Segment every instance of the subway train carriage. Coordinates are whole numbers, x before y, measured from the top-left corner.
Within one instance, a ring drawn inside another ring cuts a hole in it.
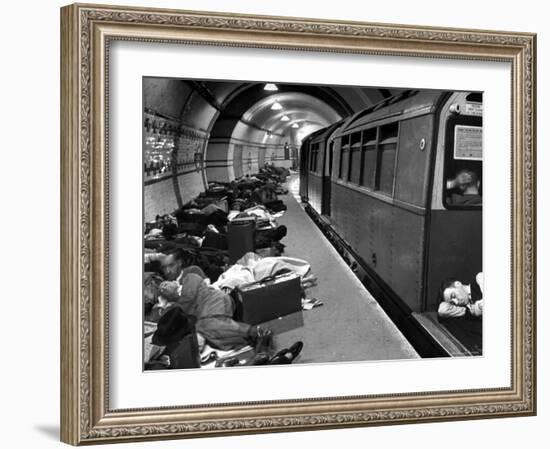
[[[313,133],[304,139],[301,149],[300,195],[308,210],[368,287],[387,298],[383,305],[394,320],[411,339],[419,339],[414,333],[431,333],[425,317],[436,317],[439,287],[442,281],[450,277],[469,282],[482,268],[482,94],[474,92],[453,92],[429,90],[408,90],[357,113],[347,119]],[[461,173],[467,173],[477,191],[466,195],[456,191],[457,180]],[[462,342],[474,354],[481,354],[481,337],[469,342],[466,336]],[[462,336],[454,335],[460,341]]]

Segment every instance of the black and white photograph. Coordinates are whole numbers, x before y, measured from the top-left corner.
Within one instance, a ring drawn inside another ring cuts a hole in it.
[[[275,80],[249,81],[143,77],[143,370],[234,368],[281,365],[483,356],[483,295],[482,242],[483,167],[483,92],[405,88],[280,83]]]

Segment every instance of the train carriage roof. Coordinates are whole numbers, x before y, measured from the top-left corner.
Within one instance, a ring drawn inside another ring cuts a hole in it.
[[[408,90],[386,99],[368,108],[353,115],[336,133],[335,137],[347,134],[354,129],[366,127],[371,123],[385,119],[389,117],[395,117],[409,113],[424,113],[433,111],[446,91],[436,90]]]
[[[345,122],[345,120],[341,120],[334,123],[324,128],[318,130],[308,136],[309,141],[313,142],[318,141],[325,141],[334,131],[337,128]]]

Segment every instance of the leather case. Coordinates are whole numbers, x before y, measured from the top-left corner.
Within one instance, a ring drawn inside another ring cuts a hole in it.
[[[294,273],[286,273],[280,275],[272,276],[256,282],[243,285],[237,289],[237,297],[242,302],[243,316],[243,322],[254,325],[275,319],[301,310],[301,292],[300,277]]]

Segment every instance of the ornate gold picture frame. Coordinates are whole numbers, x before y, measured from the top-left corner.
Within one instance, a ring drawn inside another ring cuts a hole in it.
[[[512,416],[527,416],[536,414],[536,266],[536,174],[535,145],[536,35],[527,33],[442,28],[258,16],[76,4],[61,9],[61,374],[61,440],[74,445],[96,443],[302,430]],[[169,44],[190,43],[274,50],[310,51],[429,58],[509,62],[512,68],[511,167],[511,248],[512,309],[511,314],[511,376],[509,388],[315,398],[255,402],[133,409],[112,409],[109,404],[109,303],[108,288],[109,246],[108,57],[110,44],[118,40]]]

